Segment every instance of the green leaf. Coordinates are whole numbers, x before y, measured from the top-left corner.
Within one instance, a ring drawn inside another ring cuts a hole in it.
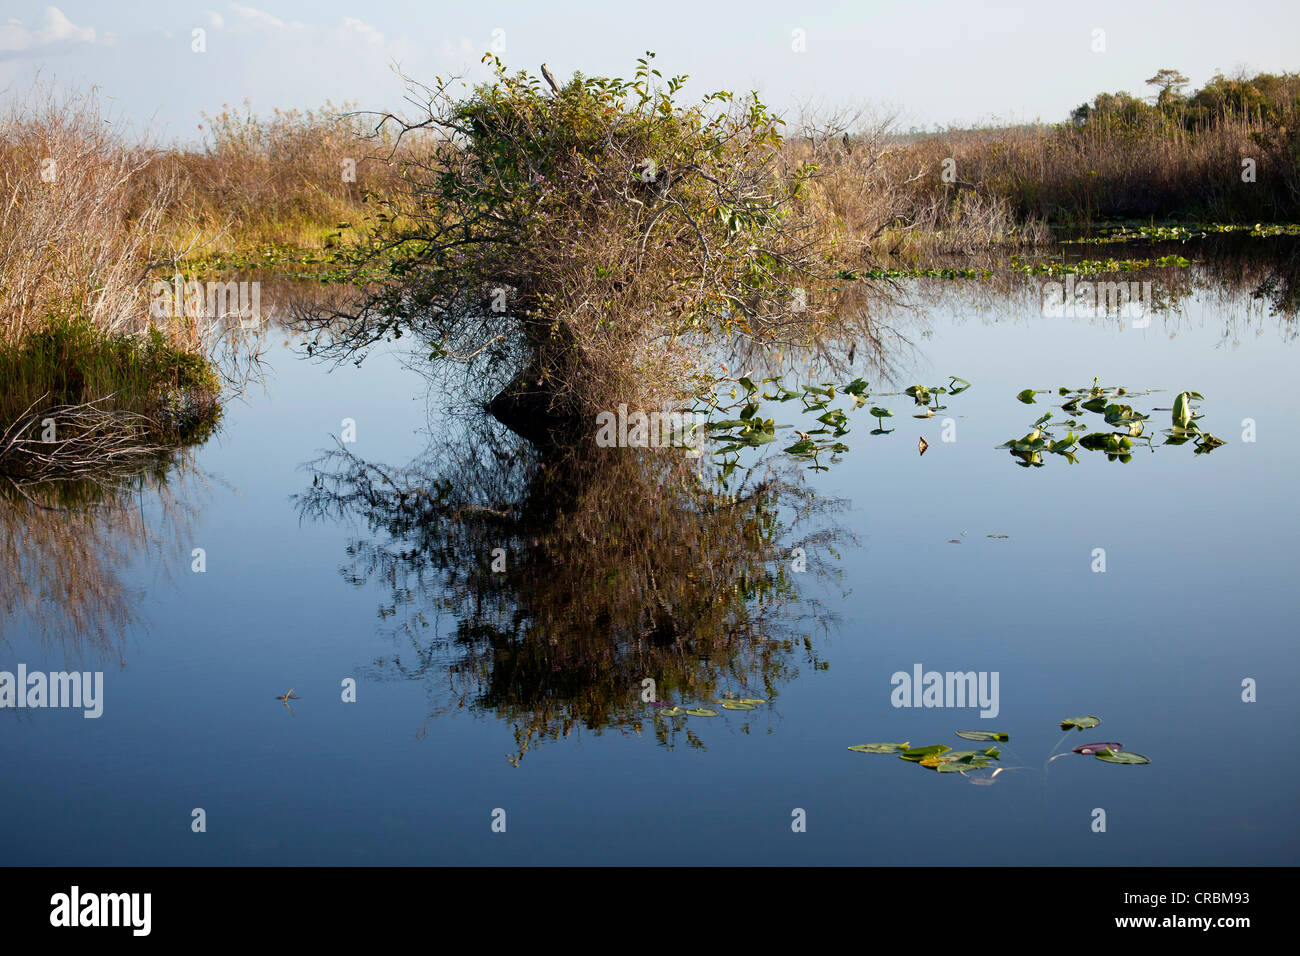
[[[1067,719],[1060,722],[1060,727],[1062,731],[1067,731],[1072,728],[1076,729],[1080,731],[1098,726],[1101,722],[1099,717],[1088,715],[1090,716],[1079,717]]]
[[[689,716],[706,717],[713,717],[718,716],[718,712],[708,708],[694,708],[692,709],[688,709],[684,712]]]
[[[877,754],[889,754],[907,750],[909,745],[905,742],[903,743],[874,743],[850,746],[848,749],[855,752]]]
[[[975,769],[982,769],[991,765],[989,760],[974,759],[968,762],[957,761],[941,763],[933,769],[941,773],[951,773],[958,772],[963,773]]]
[[[681,708],[674,706],[661,708],[660,713],[665,716],[675,717],[684,715],[686,712]]]
[[[937,744],[918,748],[910,749],[903,753],[900,753],[900,758],[908,761],[917,762],[946,753],[952,749],[945,745]]]
[[[1095,754],[1096,759],[1111,763],[1133,765],[1149,764],[1151,762],[1149,758],[1143,755],[1131,752],[1103,750]]]
[[[753,710],[757,708],[753,704],[736,701],[727,701],[725,700],[720,702],[722,707],[729,710]]]
[[[1026,404],[1031,404],[1035,403],[1035,390],[1031,388],[1028,388],[1018,393],[1016,397],[1019,401]]]
[[[1009,741],[1009,734],[1001,732],[979,731],[957,731],[956,735],[965,739],[976,741]]]

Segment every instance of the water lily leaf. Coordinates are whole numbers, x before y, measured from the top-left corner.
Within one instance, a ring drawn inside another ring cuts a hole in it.
[[[768,700],[761,698],[738,698],[739,702],[743,703],[754,704],[766,703]]]
[[[687,712],[683,709],[675,706],[661,708],[660,713],[666,716],[676,717],[684,715]]]
[[[900,758],[906,760],[914,762],[919,762],[925,759],[946,753],[952,749],[945,745],[937,744],[918,748],[913,748],[899,754]]]
[[[1148,764],[1151,762],[1149,758],[1143,755],[1131,752],[1104,750],[1095,754],[1096,759],[1112,763],[1134,765]]]
[[[1122,751],[1122,744],[1118,742],[1098,742],[1080,745],[1072,749],[1074,753],[1091,755],[1103,750],[1116,751]]]
[[[1072,728],[1078,729],[1080,731],[1098,726],[1101,722],[1099,717],[1088,715],[1090,716],[1079,717],[1067,719],[1060,722],[1060,727],[1062,731],[1067,731]]]
[[[981,731],[957,731],[956,735],[965,739],[976,741],[1009,741],[1009,734],[1001,732]]]
[[[718,716],[718,712],[708,708],[694,708],[685,710],[686,715],[701,717],[711,717]]]
[[[954,761],[940,764],[935,768],[939,773],[964,772],[975,769],[983,769],[990,765],[989,761],[981,759],[974,759],[968,762]]]
[[[1018,393],[1016,397],[1020,402],[1027,404],[1031,404],[1035,403],[1035,390],[1031,388],[1028,388]]]
[[[737,701],[722,701],[721,705],[724,709],[733,710],[752,710],[756,709],[754,704],[745,703]]]
[[[906,751],[908,748],[908,742],[898,743],[886,742],[888,743],[874,743],[850,746],[849,750],[862,753],[883,754],[895,753],[901,751]]]
[[[1192,419],[1192,413],[1191,404],[1193,393],[1184,391],[1180,393],[1175,399],[1172,412],[1172,421],[1175,428],[1186,428]]]
[[[874,406],[869,409],[869,414],[874,417],[880,418],[887,417],[893,417],[891,412],[887,409],[876,406]]]

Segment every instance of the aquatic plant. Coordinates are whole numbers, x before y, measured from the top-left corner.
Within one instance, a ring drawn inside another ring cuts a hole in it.
[[[1135,442],[1143,442],[1153,451],[1155,446],[1146,431],[1146,424],[1152,418],[1117,400],[1152,394],[1153,390],[1134,392],[1123,387],[1105,387],[1096,379],[1091,387],[1071,389],[1062,386],[1056,390],[1059,397],[1066,398],[1060,407],[1069,417],[1059,422],[1053,422],[1053,413],[1047,411],[1035,421],[1029,432],[1018,439],[1011,439],[997,447],[1007,449],[1021,467],[1041,467],[1046,463],[1043,454],[1055,454],[1072,464],[1078,461],[1075,447],[1104,453],[1109,461],[1130,462]],[[1191,402],[1204,400],[1198,392],[1182,392],[1176,397],[1172,411],[1173,428],[1165,430],[1165,445],[1179,445],[1193,440],[1196,454],[1207,453],[1223,445],[1224,441],[1202,430],[1197,422],[1201,416],[1195,412]],[[1022,390],[1015,398],[1023,404],[1036,404],[1038,395],[1050,394],[1050,390],[1030,389]],[[1100,415],[1109,431],[1086,431],[1085,413]],[[1064,437],[1056,438],[1051,430],[1057,427],[1069,429]]]
[[[854,744],[846,748],[854,752],[879,755],[894,754],[903,760],[940,773],[957,773],[965,776],[968,772],[987,768],[1000,760],[1003,751],[995,746],[982,750],[954,750],[943,743],[911,748],[909,742],[898,743]],[[1143,765],[1152,762],[1146,756],[1122,750],[1122,745],[1117,742],[1102,742],[1076,746],[1072,753],[1093,756],[1103,762],[1126,765]],[[984,742],[1006,742],[1011,739],[1009,733],[986,731],[955,731],[956,735],[968,740]],[[1071,729],[1081,731],[1100,725],[1100,718],[1089,716],[1069,718],[1060,722],[1060,727],[1068,734]],[[1017,767],[996,769],[991,777],[971,781],[988,783],[1005,769],[1025,769]],[[1048,764],[1067,754],[1058,754],[1046,760]]]

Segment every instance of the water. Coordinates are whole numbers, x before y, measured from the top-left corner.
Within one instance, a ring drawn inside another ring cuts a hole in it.
[[[562,483],[582,474],[581,520],[552,536],[551,489],[521,459],[450,466],[439,436],[456,446],[442,391],[391,351],[331,371],[272,338],[267,387],[228,407],[224,427],[159,494],[147,489],[91,526],[45,523],[10,504],[5,532],[28,560],[0,568],[6,598],[24,584],[46,595],[32,615],[7,606],[0,670],[104,670],[103,716],[89,721],[76,710],[0,710],[0,829],[6,864],[1169,864],[1295,864],[1299,842],[1294,805],[1300,773],[1287,756],[1296,738],[1296,468],[1300,437],[1294,323],[1241,291],[1203,288],[1143,330],[1120,318],[1044,318],[1033,296],[986,297],[974,287],[948,287],[923,316],[894,316],[917,348],[898,352],[899,380],[890,386],[863,370],[896,431],[873,437],[865,410],[854,412],[849,452],[826,473],[799,469],[766,515],[813,514],[762,553],[768,569],[788,566],[791,542],[814,532],[811,570],[750,599],[708,598],[701,553],[728,584],[747,565],[719,558],[750,526],[724,515],[699,526],[671,478],[620,471],[548,464]],[[1104,383],[1165,390],[1133,402],[1147,412],[1186,389],[1203,393],[1204,427],[1228,442],[1205,456],[1187,446],[1138,449],[1126,465],[1094,451],[1024,469],[1000,445],[1062,400],[1015,401],[1021,389],[1088,386],[1098,375]],[[454,478],[446,493],[454,530],[430,533],[378,480],[367,504],[357,497],[359,469],[326,459],[347,417],[357,422],[356,460]],[[1010,733],[992,786],[845,748],[879,740],[966,747],[958,728]],[[891,706],[891,674],[924,670],[997,672],[1000,712]],[[753,711],[670,719],[639,701],[641,676],[659,679],[661,695],[697,707],[722,688],[771,699]],[[944,383],[954,374],[974,383],[931,421],[913,420],[901,385]],[[1117,740],[1153,762],[1129,768],[1074,755],[1044,765],[1048,756],[1092,740]],[[653,590],[684,596],[659,617],[659,642],[608,636],[636,626]],[[1103,722],[1056,747],[1059,720],[1087,713]],[[698,623],[735,628],[737,641],[699,644]],[[499,536],[512,571],[495,577],[486,564]],[[504,524],[490,512],[495,497],[529,513]],[[688,634],[694,653],[674,655],[673,634]],[[517,727],[547,728],[524,749]],[[1257,681],[1257,702],[1241,701],[1245,679]],[[191,830],[194,808],[206,811],[206,833]],[[794,810],[806,812],[806,833],[791,832]],[[193,549],[203,548],[207,570],[192,572]],[[346,678],[356,680],[356,702],[342,701]],[[506,833],[491,830],[495,810],[505,810]],[[1106,811],[1106,832],[1092,831],[1097,807]],[[543,648],[514,635],[550,635]],[[948,416],[957,440],[940,439]],[[1258,440],[1241,440],[1249,417]]]

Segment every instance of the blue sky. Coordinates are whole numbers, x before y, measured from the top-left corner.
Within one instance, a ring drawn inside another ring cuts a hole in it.
[[[691,73],[690,92],[758,89],[769,104],[793,114],[802,103],[822,107],[861,106],[900,113],[902,126],[997,121],[1059,120],[1100,89],[1147,93],[1141,81],[1162,67],[1178,68],[1199,85],[1216,72],[1300,70],[1300,5],[1293,0],[1227,4],[1191,1],[1172,6],[1126,2],[1071,3],[837,2],[580,2],[576,0],[448,2],[313,0],[252,0],[248,3],[64,0],[56,5],[8,0],[0,27],[0,89],[6,99],[24,94],[38,74],[47,82],[97,86],[117,116],[164,139],[193,139],[202,113],[249,99],[256,111],[356,101],[362,109],[400,106],[403,86],[391,70],[395,63],[417,78],[464,73],[472,79],[483,76],[478,58],[495,43],[507,65],[535,70],[544,59],[561,79],[574,71],[627,76],[644,50],[655,50],[661,71]],[[194,29],[204,29],[204,53],[192,50]],[[1105,50],[1093,50],[1100,30]]]

